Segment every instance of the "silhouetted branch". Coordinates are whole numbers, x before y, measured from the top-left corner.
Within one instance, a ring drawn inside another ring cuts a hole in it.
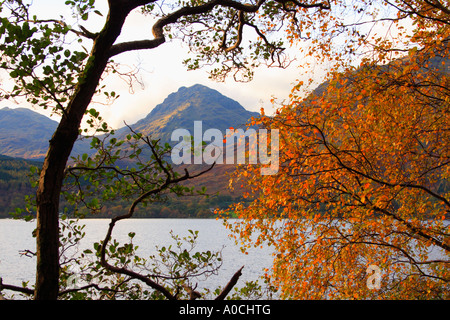
[[[244,267],[243,265],[233,276],[231,279],[222,291],[215,299],[216,300],[224,300],[225,298],[236,284],[242,274],[242,270]]]

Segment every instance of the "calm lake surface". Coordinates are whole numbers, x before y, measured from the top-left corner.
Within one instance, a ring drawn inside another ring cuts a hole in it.
[[[198,289],[206,288],[214,289],[220,286],[225,286],[234,274],[240,267],[244,266],[241,277],[236,287],[242,287],[246,281],[259,280],[264,273],[264,268],[270,268],[273,260],[271,247],[257,248],[250,249],[247,255],[241,252],[240,248],[229,236],[229,231],[225,227],[222,220],[206,219],[130,219],[117,222],[112,237],[122,244],[128,242],[128,232],[136,232],[133,243],[139,246],[137,253],[140,257],[145,258],[157,252],[155,247],[168,246],[175,243],[170,235],[170,231],[179,236],[184,237],[189,235],[188,230],[199,231],[198,243],[194,251],[222,251],[223,264],[219,271],[218,275],[214,275],[206,280],[199,280]],[[19,254],[24,250],[35,251],[35,240],[32,236],[32,232],[35,228],[35,221],[27,222],[20,220],[0,219],[0,275],[4,283],[21,286],[22,281],[29,281],[29,287],[35,282],[36,259]],[[92,249],[94,242],[98,242],[104,239],[110,219],[85,219],[78,222],[84,224],[86,236],[80,244],[79,252],[87,248]],[[447,259],[440,249],[433,247],[430,253],[430,259]]]
[[[142,257],[147,257],[152,254],[156,253],[155,246],[167,246],[175,243],[170,235],[170,231],[181,237],[190,235],[188,230],[199,231],[198,244],[194,251],[218,251],[222,249],[223,264],[217,276],[212,276],[204,282],[199,283],[199,288],[205,287],[212,288],[225,285],[239,268],[244,265],[243,274],[239,281],[238,286],[249,280],[258,280],[260,276],[264,274],[264,268],[270,268],[273,259],[271,248],[252,248],[247,255],[242,253],[239,247],[234,240],[229,238],[229,231],[225,227],[222,220],[206,219],[130,219],[117,222],[112,236],[122,244],[128,242],[128,232],[136,232],[133,243],[139,246],[137,253]],[[6,284],[21,285],[22,281],[30,281],[30,285],[35,283],[35,267],[36,259],[21,255],[19,251],[26,250],[35,251],[35,240],[32,236],[32,232],[35,228],[35,221],[27,222],[19,220],[5,219],[0,219],[0,276]],[[82,219],[79,224],[85,224],[86,235],[80,245],[80,252],[86,248],[92,249],[93,243],[104,239],[110,219]]]

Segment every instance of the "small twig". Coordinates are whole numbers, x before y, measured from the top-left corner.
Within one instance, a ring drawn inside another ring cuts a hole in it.
[[[27,249],[23,250],[19,252],[22,256],[30,257],[32,257],[36,256],[36,253],[31,251]]]
[[[120,291],[108,288],[103,288],[101,287],[97,284],[90,284],[79,288],[75,288],[64,290],[58,293],[59,296],[61,296],[69,293],[76,292],[83,290],[89,289],[90,288],[94,288],[98,290],[99,291],[105,291],[114,292],[116,293]]]

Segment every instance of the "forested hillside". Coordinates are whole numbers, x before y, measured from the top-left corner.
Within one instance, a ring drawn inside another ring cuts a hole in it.
[[[14,212],[16,207],[25,208],[24,199],[26,195],[34,194],[34,191],[29,180],[30,166],[39,166],[41,163],[28,160],[0,155],[0,217],[8,217],[10,212]]]
[[[136,217],[144,218],[210,218],[215,216],[213,212],[215,208],[224,208],[229,206],[232,202],[242,201],[242,198],[237,194],[232,194],[222,189],[227,184],[217,182],[217,169],[215,173],[199,181],[201,187],[206,187],[208,196],[202,195],[198,195],[182,198],[172,197],[158,203],[154,203],[137,211]],[[25,197],[29,195],[34,196],[35,190],[31,185],[29,177],[30,173],[30,168],[33,166],[39,167],[42,163],[34,161],[0,155],[0,218],[6,218],[11,217],[10,213],[14,213],[17,208],[25,209]],[[123,199],[105,204],[98,214],[93,215],[86,210],[79,210],[86,217],[109,217],[121,214],[128,209],[129,203]],[[67,204],[63,199],[61,205],[61,212]],[[70,206],[67,213],[71,214]]]

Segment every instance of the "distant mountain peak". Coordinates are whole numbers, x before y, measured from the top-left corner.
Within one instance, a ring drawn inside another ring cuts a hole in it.
[[[217,90],[210,88],[204,85],[198,83],[188,87],[184,86],[182,86],[177,90],[179,91],[183,91],[187,90],[191,91],[200,90],[214,91],[218,92]]]
[[[201,98],[202,104],[206,104],[209,102],[213,104],[219,100],[228,100],[227,107],[233,109],[238,109],[243,111],[247,110],[237,102],[223,95],[218,91],[201,84],[196,84],[189,87],[182,86],[177,91],[173,92],[166,97],[163,102],[154,107],[154,109],[148,114],[146,118],[151,118],[158,115],[172,112],[176,109],[183,108],[185,104],[186,100],[196,107],[195,101]]]
[[[248,111],[236,101],[223,95],[218,91],[200,84],[196,84],[189,87],[180,87],[177,91],[170,94],[145,117],[131,126],[134,130],[161,140],[161,142],[170,142],[171,135],[174,130],[180,128],[188,129],[192,134],[194,121],[203,121],[203,130],[214,128],[221,130],[225,133],[226,128],[244,126],[252,116],[258,116],[258,113]],[[50,139],[58,124],[57,122],[32,110],[24,108],[5,108],[0,109],[0,154],[29,159],[43,159],[47,151]],[[88,140],[78,141],[73,150],[74,155],[90,151]],[[129,134],[129,129],[125,127],[115,131],[117,138],[123,138],[123,134]]]
[[[192,132],[194,121],[202,121],[204,130],[214,128],[225,131],[228,127],[243,127],[251,118],[260,115],[256,112],[251,112],[247,110],[235,100],[225,96],[218,91],[201,84],[196,84],[189,87],[182,86],[177,91],[170,94],[165,98],[163,102],[154,107],[148,115],[131,126],[134,130],[160,139],[164,142],[169,142],[170,136],[173,130],[181,128],[190,130]]]

